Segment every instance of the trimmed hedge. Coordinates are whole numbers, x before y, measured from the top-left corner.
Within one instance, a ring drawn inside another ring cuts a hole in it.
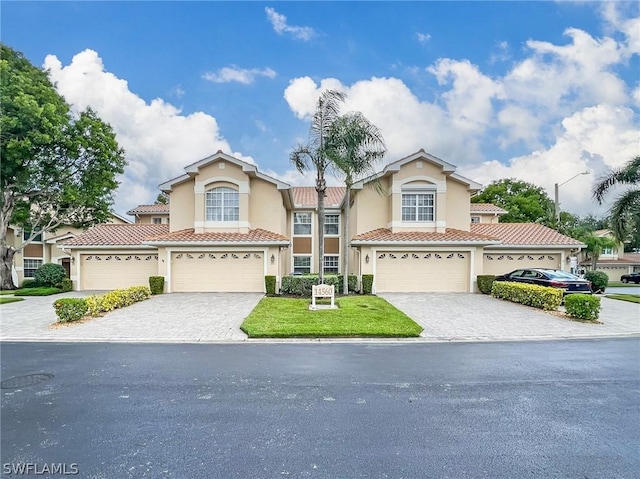
[[[587,271],[585,274],[585,279],[592,282],[592,292],[604,292],[607,286],[608,286],[609,278],[607,274],[603,272],[599,271]]]
[[[37,288],[42,286],[35,279],[31,279],[27,278],[29,279],[25,279],[20,287],[20,289]]]
[[[62,298],[55,301],[53,304],[59,322],[66,322],[77,321],[87,314],[88,306],[86,300],[83,298]]]
[[[299,296],[311,296],[312,292],[312,286],[319,284],[319,275],[303,275],[301,276],[286,276],[282,278],[281,290],[280,294]],[[324,275],[324,284],[335,286],[336,295],[340,293],[343,287],[343,275]],[[351,274],[348,278],[348,288],[350,292],[356,292],[357,284],[357,277]]]
[[[373,274],[363,274],[362,277],[362,289],[364,294],[372,294],[372,288],[373,284],[374,276]]]
[[[42,286],[56,287],[60,287],[63,280],[67,278],[65,269],[62,265],[53,263],[45,263],[36,270],[34,274],[34,280]]]
[[[165,280],[164,276],[149,276],[149,284],[151,295],[155,295],[162,294],[164,290],[164,284]]]
[[[535,285],[512,282],[494,281],[491,290],[491,295],[496,298],[526,305],[545,310],[557,310],[563,299],[563,291],[560,289]]]
[[[275,295],[276,293],[276,276],[272,275],[266,275],[265,278],[265,282],[266,294],[271,295]]]
[[[14,296],[47,296],[63,292],[63,290],[59,288],[53,287],[34,287],[32,288],[24,288],[15,291]]]
[[[478,289],[484,294],[491,294],[492,285],[495,279],[495,275],[477,275],[477,281]]]
[[[131,305],[137,302],[150,298],[151,294],[150,288],[146,286],[134,286],[129,288],[111,291],[102,295],[93,295],[85,298],[88,307],[88,311],[91,316],[97,316],[103,313]]]
[[[566,296],[564,300],[565,302],[565,308],[568,315],[575,318],[585,320],[597,320],[599,316],[601,299],[596,296],[585,294],[572,294]]]
[[[64,292],[68,292],[73,290],[73,283],[71,279],[67,278],[66,278],[61,282],[60,287],[60,289]]]

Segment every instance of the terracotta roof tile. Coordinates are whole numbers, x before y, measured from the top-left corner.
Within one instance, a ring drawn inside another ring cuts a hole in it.
[[[471,231],[475,233],[488,235],[500,239],[502,245],[528,245],[551,246],[582,246],[581,242],[570,237],[563,235],[552,229],[543,225],[534,223],[513,223],[481,224],[471,224]]]
[[[470,208],[470,213],[488,213],[505,214],[509,212],[493,204],[489,203],[471,203]]]
[[[355,236],[352,241],[357,242],[385,243],[392,242],[419,242],[424,243],[469,242],[480,242],[484,243],[491,242],[497,242],[496,238],[493,238],[487,235],[474,233],[455,229],[447,228],[445,233],[427,232],[419,232],[417,231],[392,233],[390,229],[381,228]]]
[[[140,205],[126,212],[128,215],[145,214],[168,214],[170,211],[170,205],[158,204],[151,205]]]
[[[294,204],[297,207],[317,207],[317,193],[314,187],[293,187],[292,190],[293,194]],[[345,187],[327,187],[325,195],[325,207],[339,207],[345,194]]]
[[[141,224],[100,224],[89,229],[76,237],[62,243],[64,246],[124,246],[143,245],[146,237],[167,233],[169,228],[169,225]]]
[[[158,235],[145,239],[149,242],[170,242],[172,243],[181,242],[194,243],[192,242],[213,243],[254,243],[258,244],[272,242],[289,242],[289,239],[282,235],[261,229],[255,229],[251,230],[246,234],[242,233],[220,232],[194,233],[194,229],[186,229]]]

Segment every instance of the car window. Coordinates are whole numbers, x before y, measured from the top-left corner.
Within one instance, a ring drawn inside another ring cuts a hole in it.
[[[568,279],[573,280],[580,279],[580,278],[570,273],[562,271],[552,270],[548,270],[550,271],[545,271],[545,274],[552,279]]]
[[[509,277],[520,277],[523,275],[524,271],[525,270],[516,270],[509,274]]]

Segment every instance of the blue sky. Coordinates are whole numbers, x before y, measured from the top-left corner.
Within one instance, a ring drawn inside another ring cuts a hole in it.
[[[308,135],[308,117],[322,88],[338,88],[349,95],[344,110],[360,110],[383,131],[389,149],[385,163],[422,149],[458,166],[460,173],[481,183],[512,176],[544,186],[552,196],[554,182],[562,182],[581,171],[591,171],[560,188],[563,208],[579,213],[602,212],[589,198],[590,185],[608,168],[619,166],[640,151],[640,11],[637,3],[623,2],[4,2],[1,10],[2,41],[25,54],[36,65],[49,69],[59,91],[79,110],[91,106],[113,126],[130,162],[116,197],[116,211],[122,213],[140,203],[153,202],[158,184],[180,174],[183,167],[221,149],[256,164],[262,171],[292,184],[312,184],[313,174],[302,177],[290,168],[288,152]]]

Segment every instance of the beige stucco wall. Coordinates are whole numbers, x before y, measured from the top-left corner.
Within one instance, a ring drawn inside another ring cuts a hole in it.
[[[375,190],[371,184],[365,184],[362,190],[357,191],[354,207],[352,209],[352,216],[350,222],[351,237],[373,230],[380,228],[387,228],[390,220],[390,205],[391,201],[390,196],[386,193],[389,189],[389,178],[381,178],[380,182],[385,192],[379,193]]]
[[[170,231],[177,231],[194,227],[195,210],[194,195],[194,181],[190,180],[174,186],[170,194]]]
[[[470,204],[470,193],[467,186],[449,178],[447,182],[446,203],[446,211],[445,213],[446,227],[466,231],[470,231],[470,218],[469,214]]]
[[[286,210],[284,206],[282,195],[275,184],[266,181],[259,178],[252,178],[250,182],[250,191],[248,207],[248,217],[251,228],[254,229],[259,228],[288,236],[288,232],[284,228],[287,222],[282,220],[286,217]]]
[[[480,223],[485,224],[495,224],[499,223],[499,215],[493,214],[474,213],[470,213],[470,217],[475,216],[480,218]]]

